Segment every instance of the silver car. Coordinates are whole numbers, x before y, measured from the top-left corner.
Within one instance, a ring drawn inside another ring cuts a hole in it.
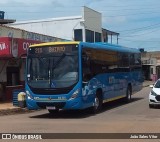
[[[149,107],[152,108],[155,106],[160,105],[160,79],[158,79],[154,85],[150,85],[150,87],[153,89],[150,91],[149,98]]]

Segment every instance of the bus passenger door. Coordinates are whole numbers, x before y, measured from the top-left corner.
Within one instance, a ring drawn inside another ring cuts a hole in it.
[[[82,98],[84,105],[84,107],[88,107],[91,106],[94,99],[93,88],[94,90],[92,83],[91,78],[92,80],[92,75],[91,71],[90,66],[91,63],[90,58],[85,51],[84,53],[83,51],[82,56]]]

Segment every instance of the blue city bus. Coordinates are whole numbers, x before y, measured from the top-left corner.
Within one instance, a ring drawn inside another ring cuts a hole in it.
[[[25,91],[26,89],[26,103],[28,109],[48,109],[49,113],[54,113],[60,110],[73,109],[81,109],[90,108],[94,113],[98,112],[101,108],[103,103],[123,98],[124,101],[129,102],[133,93],[141,90],[142,86],[143,79],[142,77],[141,54],[139,50],[134,48],[129,48],[117,45],[114,45],[106,43],[92,43],[82,42],[68,41],[66,42],[53,42],[31,45],[28,50],[27,57]]]

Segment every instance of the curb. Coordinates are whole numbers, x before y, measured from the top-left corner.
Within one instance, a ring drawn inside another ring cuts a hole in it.
[[[154,82],[149,82],[145,83],[144,81],[143,87],[147,87],[151,85],[152,84],[154,84]]]
[[[7,115],[21,114],[26,113],[33,112],[36,110],[29,110],[25,108],[8,108],[6,109],[1,109],[0,112],[0,116]]]
[[[150,85],[145,85],[142,87],[148,87]]]

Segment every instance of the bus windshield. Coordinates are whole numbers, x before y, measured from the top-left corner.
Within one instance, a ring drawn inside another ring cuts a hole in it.
[[[29,86],[33,88],[62,88],[69,87],[77,83],[78,79],[78,49],[76,53],[75,51],[72,53],[67,53],[47,54],[36,55],[32,54],[28,56],[27,69],[27,81]]]

